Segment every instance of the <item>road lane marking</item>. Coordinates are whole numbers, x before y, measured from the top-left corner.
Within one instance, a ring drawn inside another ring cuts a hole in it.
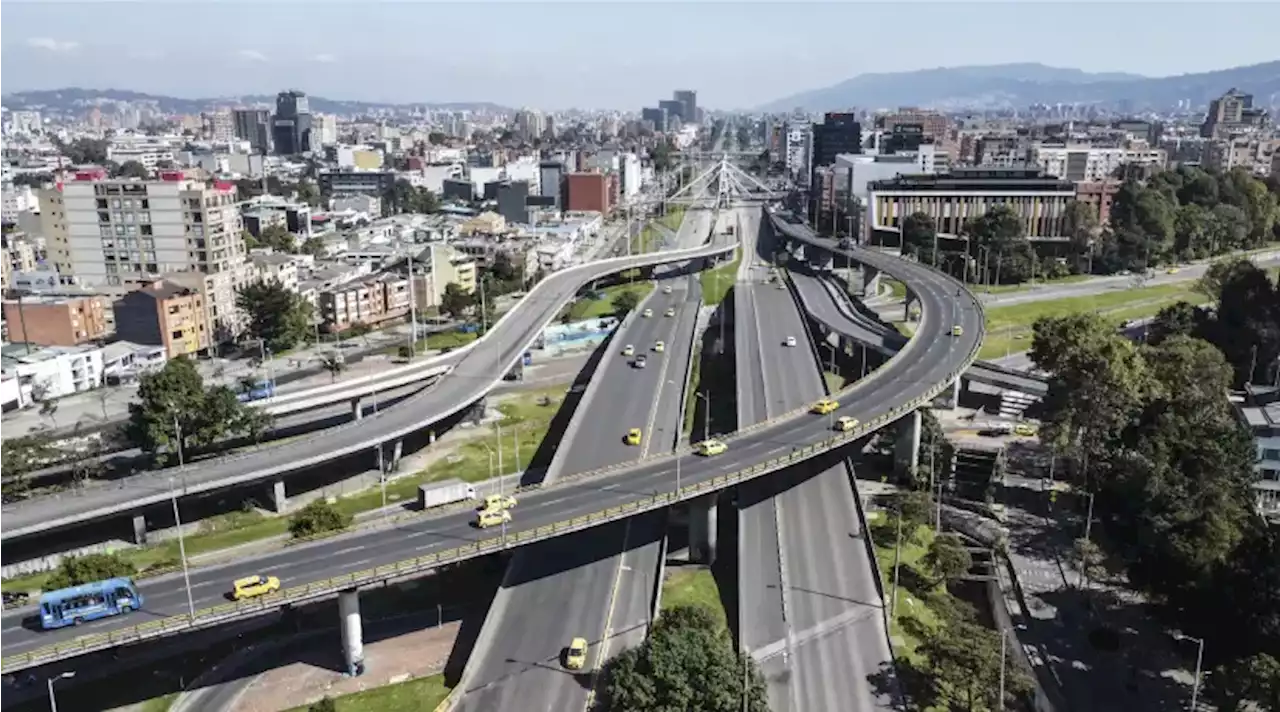
[[[627,546],[632,518],[628,518],[625,525],[622,546],[618,559],[617,570],[612,588],[602,637],[597,648],[597,655],[593,661],[591,678],[585,703],[583,707],[583,712],[587,712],[593,708],[599,676],[604,661],[607,660],[612,632],[612,623],[623,573],[626,568],[625,559],[628,551]]]

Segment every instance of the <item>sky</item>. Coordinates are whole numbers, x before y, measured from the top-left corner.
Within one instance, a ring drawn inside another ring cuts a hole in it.
[[[127,89],[190,98],[266,94],[293,87],[325,98],[404,102],[489,101],[509,106],[634,109],[652,105],[678,87],[698,90],[700,106],[716,109],[747,108],[864,73],[1021,62],[1159,76],[1212,70],[1280,59],[1274,28],[1280,27],[1280,2],[991,2],[684,2],[424,2],[360,0],[202,0],[124,1],[3,0],[0,18],[0,91],[78,87]]]

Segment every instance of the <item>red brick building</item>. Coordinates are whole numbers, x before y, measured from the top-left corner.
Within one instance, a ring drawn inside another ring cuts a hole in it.
[[[104,298],[99,296],[71,297],[33,295],[3,302],[3,313],[9,329],[9,339],[14,342],[27,342],[43,346],[74,346],[105,338],[109,333],[107,311],[110,307]]]
[[[1081,182],[1076,185],[1076,199],[1080,202],[1093,206],[1097,211],[1100,226],[1105,225],[1109,222],[1110,211],[1114,197],[1118,192],[1121,186],[1121,182],[1108,180],[1103,182]]]
[[[565,210],[570,212],[591,211],[599,212],[607,215],[612,208],[608,176],[602,173],[570,173],[565,176]]]

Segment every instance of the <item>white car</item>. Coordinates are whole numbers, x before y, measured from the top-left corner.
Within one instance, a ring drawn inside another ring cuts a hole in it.
[[[673,288],[669,285],[665,285],[663,288],[663,293],[666,294],[671,294],[673,290]]]
[[[795,347],[797,344],[796,338],[793,336],[788,336],[785,341],[785,346],[790,347]]]

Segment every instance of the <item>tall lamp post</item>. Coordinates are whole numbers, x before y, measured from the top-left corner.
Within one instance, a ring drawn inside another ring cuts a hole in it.
[[[1202,667],[1204,648],[1205,643],[1204,639],[1180,633],[1174,633],[1173,636],[1176,640],[1194,642],[1198,645],[1194,677],[1192,695],[1189,708],[1192,712],[1197,710],[1199,692],[1202,674]]]
[[[706,416],[704,419],[704,441],[709,440],[709,425],[711,414],[711,400],[708,392],[705,391],[701,393],[696,393],[697,397],[703,399],[706,404]]]
[[[194,605],[191,585],[189,575],[189,568],[185,548],[185,539],[179,512],[174,478],[170,477],[170,495],[173,514],[178,538],[181,562],[188,606],[189,617],[194,621]]]
[[[57,712],[57,708],[56,699],[54,691],[54,686],[57,681],[64,679],[68,679],[72,678],[76,675],[75,671],[65,671],[56,676],[47,679],[47,684],[49,700],[49,704],[51,712]]]

